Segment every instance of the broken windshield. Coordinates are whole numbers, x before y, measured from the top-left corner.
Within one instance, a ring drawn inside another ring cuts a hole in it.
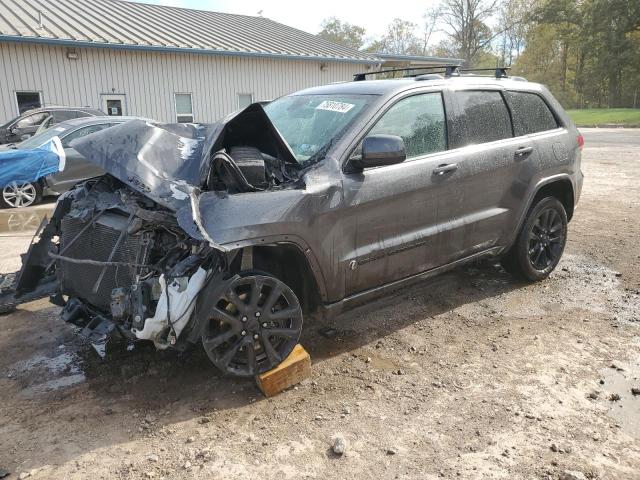
[[[365,95],[295,95],[279,98],[265,107],[266,114],[289,145],[299,163],[305,164],[320,160],[351,123],[364,111],[373,100],[371,96]]]

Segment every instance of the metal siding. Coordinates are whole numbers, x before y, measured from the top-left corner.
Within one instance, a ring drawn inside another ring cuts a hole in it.
[[[80,58],[71,61],[66,57],[67,47],[61,46],[0,42],[0,82],[0,124],[17,115],[14,92],[18,90],[42,91],[45,104],[54,104],[102,108],[100,94],[126,94],[127,114],[147,117],[166,122],[176,122],[174,93],[192,93],[194,117],[199,122],[212,122],[237,108],[237,93],[252,93],[254,101],[269,100],[303,88],[339,81],[351,80],[353,74],[363,69],[362,64],[251,57],[217,56],[92,48],[75,48]],[[328,65],[327,71],[320,71],[321,62]]]
[[[329,42],[317,36],[273,21],[267,18],[188,9],[115,0],[0,0],[0,37],[24,41],[44,41],[83,42],[116,47],[194,49],[203,53],[273,55],[298,58],[339,60],[373,64],[379,63],[379,59],[372,55]],[[39,12],[43,12],[41,28],[39,22]]]

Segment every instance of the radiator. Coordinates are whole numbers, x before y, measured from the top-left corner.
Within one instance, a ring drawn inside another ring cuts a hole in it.
[[[76,297],[105,312],[109,312],[112,289],[120,287],[129,287],[134,282],[136,271],[135,267],[113,266],[106,267],[72,263],[67,261],[58,261],[58,271],[63,293],[72,297]],[[88,259],[102,261],[108,261],[112,251],[121,233],[127,226],[127,217],[115,214],[105,213],[77,239],[71,243],[80,231],[86,226],[85,222],[73,217],[63,217],[61,224],[61,250],[65,256],[77,259]],[[130,235],[126,234],[110,261],[134,264],[146,263],[148,250],[146,238],[141,234]],[[103,269],[106,269],[96,293],[94,287]]]

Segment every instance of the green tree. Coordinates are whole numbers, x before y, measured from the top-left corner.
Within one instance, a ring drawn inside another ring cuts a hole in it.
[[[323,38],[331,42],[349,47],[359,51],[364,44],[364,40],[366,32],[364,28],[359,26],[340,21],[337,17],[331,17],[324,20],[321,25],[322,28],[318,35]]]
[[[545,76],[539,80],[551,86],[555,94],[568,106],[607,106],[612,107],[633,106],[636,86],[640,80],[640,41],[638,33],[640,28],[640,2],[633,0],[540,0],[529,19],[534,25],[526,36],[526,49],[516,63],[517,70],[536,80],[543,71]]]

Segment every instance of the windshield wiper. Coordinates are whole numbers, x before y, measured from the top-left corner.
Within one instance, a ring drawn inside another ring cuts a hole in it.
[[[304,162],[303,167],[309,166],[310,165],[316,163],[321,160],[324,159],[328,151],[334,143],[335,137],[326,144]]]

